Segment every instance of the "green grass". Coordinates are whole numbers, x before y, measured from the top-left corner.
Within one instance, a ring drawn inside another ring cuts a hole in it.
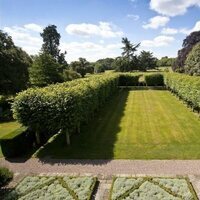
[[[14,121],[10,122],[4,122],[0,123],[0,139],[4,137],[12,132],[17,129],[21,127],[21,126],[18,122]]]
[[[14,132],[15,130],[20,128],[21,126],[18,122],[14,121],[10,121],[12,122],[1,122],[0,125],[0,139],[9,136],[9,134]],[[1,145],[0,148],[0,157],[3,157],[1,149]]]
[[[72,137],[71,146],[66,146],[64,142],[65,140],[63,135],[59,135],[52,141],[38,151],[36,156],[40,157],[49,156],[56,158],[106,159],[192,159],[200,159],[200,121],[197,115],[196,115],[180,101],[168,91],[152,90],[122,90],[116,97],[112,98],[93,121],[87,126],[83,127],[80,135],[75,135]]]

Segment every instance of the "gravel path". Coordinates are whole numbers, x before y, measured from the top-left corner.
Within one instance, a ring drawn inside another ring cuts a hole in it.
[[[7,166],[16,173],[77,173],[88,173],[96,175],[103,174],[101,175],[110,176],[116,174],[144,174],[159,175],[157,174],[164,175],[200,175],[200,160],[151,160],[147,161],[141,160],[71,160],[49,159],[40,159],[32,158],[26,161],[18,159],[16,160],[10,160],[8,161],[4,159],[0,159],[0,165]]]

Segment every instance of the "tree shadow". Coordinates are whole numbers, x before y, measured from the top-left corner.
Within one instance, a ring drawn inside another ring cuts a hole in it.
[[[68,164],[83,164],[101,165],[109,161],[115,157],[114,153],[115,145],[118,135],[121,130],[120,126],[120,122],[124,114],[125,109],[129,93],[128,89],[118,90],[117,94],[110,98],[108,102],[104,105],[96,115],[93,120],[90,121],[88,125],[82,125],[80,134],[75,134],[71,136],[71,145],[67,146],[65,142],[65,136],[60,134],[56,136],[53,140],[48,142],[44,147],[40,148],[36,155],[42,163],[57,164],[67,165]]]

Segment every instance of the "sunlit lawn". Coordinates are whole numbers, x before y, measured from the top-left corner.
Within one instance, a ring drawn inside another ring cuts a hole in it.
[[[40,150],[37,156],[41,157],[48,156],[55,158],[76,158],[99,159],[185,159],[200,159],[200,121],[197,115],[196,115],[180,101],[168,91],[162,90],[139,90],[133,91],[123,90],[125,91],[120,91],[118,95],[110,100],[95,119],[87,126],[83,127],[81,134],[72,137],[72,143],[70,147],[66,147],[64,141],[64,136],[59,136],[54,140],[48,144],[45,148]]]

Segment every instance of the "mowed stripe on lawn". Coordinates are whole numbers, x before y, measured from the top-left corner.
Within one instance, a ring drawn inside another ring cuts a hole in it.
[[[122,90],[104,106],[96,118],[87,126],[83,127],[81,134],[72,137],[72,144],[70,147],[66,147],[63,142],[63,136],[59,136],[56,140],[47,145],[44,149],[40,150],[38,156],[51,156],[57,158],[91,158],[95,159],[105,158],[109,159],[113,158],[118,159],[195,159],[200,158],[200,120],[191,110],[168,91],[162,90]]]

